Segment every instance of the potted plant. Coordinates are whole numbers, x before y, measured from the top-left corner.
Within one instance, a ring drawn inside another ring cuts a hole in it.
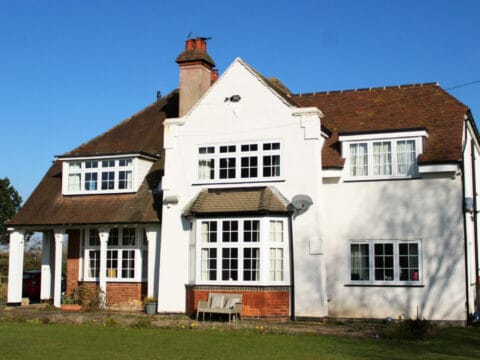
[[[82,310],[82,306],[74,290],[71,297],[69,297],[64,293],[62,293],[61,304],[61,310],[64,311],[80,311]]]
[[[157,303],[157,298],[153,297],[145,297],[143,301],[144,307],[146,314],[153,315],[156,313]]]

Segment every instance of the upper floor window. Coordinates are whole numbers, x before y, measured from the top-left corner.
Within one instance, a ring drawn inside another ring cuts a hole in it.
[[[418,174],[417,157],[422,152],[423,144],[422,137],[427,135],[425,131],[411,131],[413,132],[366,135],[349,135],[339,136],[342,143],[344,157],[347,159],[346,164],[349,178],[359,179],[396,178],[413,177]]]
[[[281,146],[280,142],[266,142],[262,143],[230,144],[221,145],[203,146],[198,147],[198,157],[197,180],[209,182],[216,181],[243,181],[275,179],[281,177]]]
[[[64,174],[66,178],[66,184],[64,184],[64,193],[69,194],[104,193],[113,192],[126,192],[133,191],[134,158],[122,158],[118,159],[81,160],[65,161]]]

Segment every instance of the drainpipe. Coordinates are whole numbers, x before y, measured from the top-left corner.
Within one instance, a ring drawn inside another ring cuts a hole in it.
[[[294,214],[292,212],[288,218],[289,236],[289,247],[290,257],[289,255],[290,263],[290,301],[290,320],[294,321],[296,320],[295,315],[295,288],[294,265],[294,254],[293,231],[293,223],[292,219]]]
[[[463,209],[462,214],[463,212],[464,234],[464,245],[465,267],[465,280],[466,300],[465,304],[467,317],[467,323],[469,320],[469,281],[468,276],[469,278],[468,269],[468,248],[467,225],[467,216],[465,198],[466,194],[465,187],[465,164],[463,160],[461,163],[462,179],[462,183]]]
[[[478,237],[477,204],[477,196],[476,175],[475,152],[475,147],[474,142],[475,141],[471,140],[471,148],[472,170],[472,176],[473,198],[473,208],[474,212],[473,212],[472,216],[474,223],[474,241],[475,263],[475,278],[474,276],[475,284],[475,288],[476,294],[478,297],[479,290],[478,276],[479,272],[478,246]],[[478,298],[477,299],[475,309],[476,311],[478,308]]]

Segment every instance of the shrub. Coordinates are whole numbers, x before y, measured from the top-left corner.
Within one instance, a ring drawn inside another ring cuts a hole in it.
[[[87,286],[81,285],[72,292],[72,298],[76,301],[82,305],[84,311],[95,311],[99,310],[102,306],[102,299],[105,295],[103,293],[97,285],[93,286]]]
[[[148,328],[152,327],[152,323],[149,317],[139,317],[135,319],[135,320],[131,325],[131,327],[136,328]]]
[[[3,303],[7,301],[7,297],[8,287],[6,281],[4,284],[3,281],[0,285],[0,303]]]
[[[118,326],[117,321],[116,323],[115,319],[110,316],[105,319],[104,326],[113,327],[114,327]]]
[[[417,317],[416,319],[407,318],[405,319],[400,319],[396,322],[388,326],[383,333],[384,337],[391,338],[413,340],[424,340],[428,336],[432,334],[433,328],[433,324],[428,320]]]

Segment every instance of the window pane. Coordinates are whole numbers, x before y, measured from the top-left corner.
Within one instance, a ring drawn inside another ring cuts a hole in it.
[[[217,242],[217,222],[215,221],[202,221],[201,226],[201,241],[205,243],[213,243]]]
[[[97,173],[85,173],[85,179],[84,190],[89,191],[97,190]]]
[[[367,143],[360,143],[358,144],[350,144],[350,175],[353,176],[368,176],[368,162]]]
[[[400,276],[400,281],[419,281],[419,260],[418,243],[405,243],[403,244],[399,244],[399,254]]]
[[[238,248],[222,248],[222,280],[238,280]]]
[[[257,220],[247,220],[245,221],[244,222],[244,242],[259,242],[260,240],[259,236],[260,236],[259,230],[260,226],[260,222]]]
[[[135,228],[123,228],[122,231],[122,245],[125,246],[135,246]]]
[[[134,278],[135,276],[135,251],[133,250],[123,250],[122,253],[122,278]]]
[[[270,155],[268,156],[263,156],[263,176],[266,177],[275,177],[280,176],[280,155]]]
[[[89,238],[88,245],[91,246],[98,246],[100,245],[100,241],[97,229],[90,229],[89,232]]]
[[[111,171],[113,172],[102,172],[102,182],[101,186],[102,190],[110,190],[114,189],[115,179],[114,181],[115,176],[115,172]]]
[[[271,222],[270,220],[270,241],[273,242],[283,242],[283,222],[281,221],[272,220]]]
[[[201,280],[217,280],[217,249],[213,248],[209,248],[207,249],[201,249]]]
[[[392,175],[391,146],[391,142],[373,142],[373,175]]]
[[[238,221],[222,221],[222,241],[225,242],[238,242]]]
[[[69,162],[69,169],[72,170],[77,170],[81,169],[81,165],[82,163],[78,161],[73,161],[75,162]]]
[[[243,281],[256,281],[260,280],[260,274],[259,276],[260,271],[259,267],[260,259],[260,252],[259,248],[244,248],[243,261]]]
[[[107,253],[107,272],[106,276],[109,278],[117,278],[118,270],[118,250],[108,250]]]
[[[89,250],[88,253],[89,258],[88,267],[88,276],[92,278],[97,278],[99,275],[100,255],[100,251],[98,250]]]
[[[367,281],[370,279],[369,270],[369,244],[350,244],[351,254],[351,275],[350,279],[353,281]]]
[[[254,178],[258,176],[258,161],[257,157],[242,157],[241,160],[241,177],[244,178]]]
[[[416,157],[415,140],[407,140],[403,141],[397,141],[397,170],[399,175],[414,175],[416,172]]]
[[[374,245],[375,267],[375,280],[382,281],[394,281],[393,256],[393,243],[378,243]]]
[[[220,160],[219,171],[219,175],[220,179],[226,179],[235,178],[236,162],[236,158],[221,158]]]
[[[80,191],[81,187],[81,175],[79,174],[69,174],[68,181],[68,190],[71,192],[76,192]]]
[[[121,189],[132,189],[132,171],[119,171],[119,181],[118,188]]]
[[[198,179],[201,180],[207,180],[214,179],[214,159],[200,159],[198,164]]]
[[[119,242],[118,241],[119,234],[118,232],[118,228],[112,228],[109,233],[108,246],[118,246]]]
[[[281,248],[271,248],[270,251],[270,280],[273,281],[283,281],[284,279],[283,249]]]

